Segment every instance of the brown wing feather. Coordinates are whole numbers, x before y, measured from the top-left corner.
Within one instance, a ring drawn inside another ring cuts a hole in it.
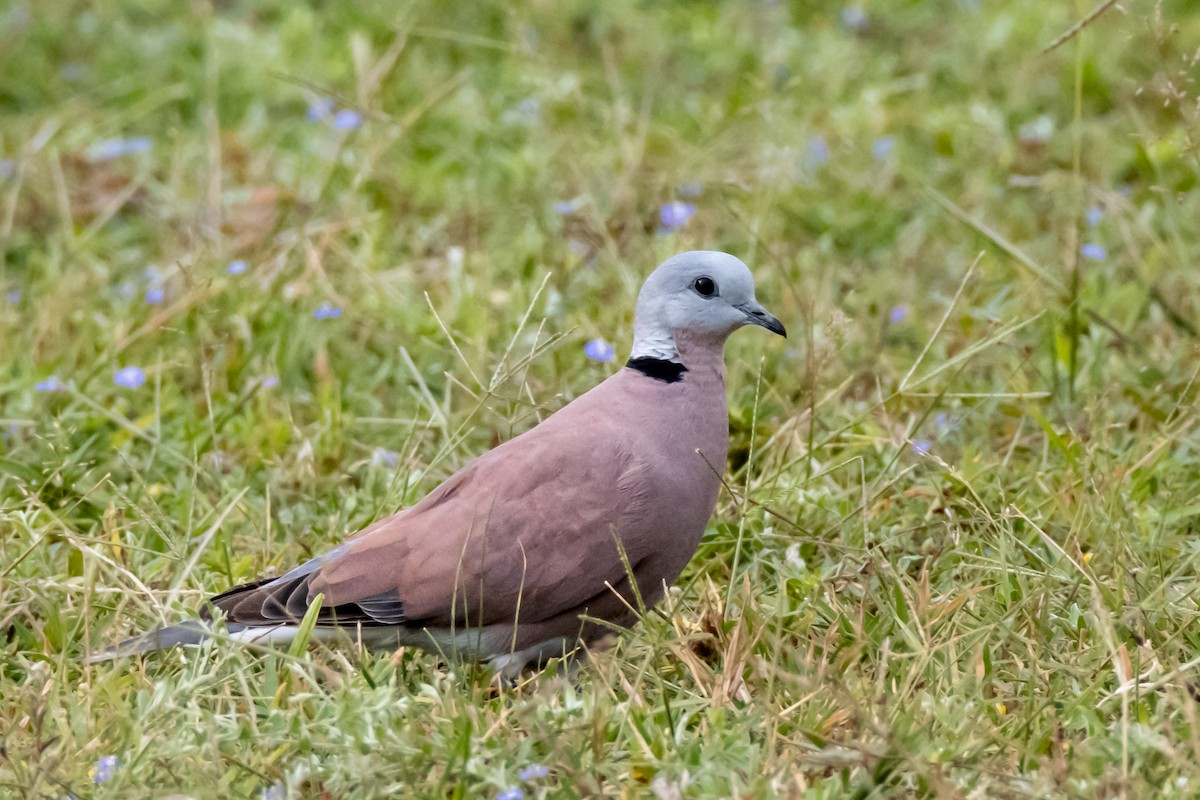
[[[645,508],[648,492],[630,474],[645,472],[630,454],[621,451],[618,437],[603,424],[592,424],[584,435],[568,426],[543,426],[478,458],[411,509],[377,524],[346,542],[342,552],[313,571],[307,590],[310,598],[320,591],[335,606],[369,603],[368,597],[394,597],[402,603],[406,622],[422,625],[483,624],[514,620],[520,607],[520,621],[535,622],[576,606],[605,590],[605,582],[618,583],[627,573],[616,543],[619,535],[631,564],[649,555],[646,538],[635,522]]]
[[[202,617],[212,619],[214,609],[220,609],[229,624],[249,626],[292,625],[298,624],[307,612],[314,594],[310,592],[312,573],[291,577],[261,580],[238,586],[210,599],[201,613]],[[374,626],[403,624],[405,620],[402,601],[392,596],[370,597],[357,602],[335,604],[323,603],[317,618],[317,624],[323,626]]]

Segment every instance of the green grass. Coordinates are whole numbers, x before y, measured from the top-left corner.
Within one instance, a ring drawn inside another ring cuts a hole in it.
[[[1200,16],[1186,0],[1124,3],[1048,54],[1041,51],[1093,8],[1088,2],[869,2],[865,28],[847,26],[839,3],[562,2],[363,3],[39,1],[8,4],[0,29],[0,272],[0,342],[0,797],[251,797],[282,783],[293,797],[486,797],[519,785],[528,797],[1192,797],[1200,795],[1200,439],[1196,403],[1200,365],[1200,112],[1196,82]],[[602,335],[626,353],[639,281],[666,255],[696,247],[727,249],[752,264],[762,299],[794,332],[786,344],[753,330],[734,335],[727,352],[732,441],[728,488],[677,594],[570,682],[553,670],[495,691],[482,671],[412,651],[264,653],[226,645],[86,668],[77,657],[134,630],[186,617],[209,592],[290,566],[426,492],[473,455],[527,428],[614,370],[584,358],[583,343]],[[658,207],[697,187],[697,214],[678,234],[658,234]],[[305,112],[321,95],[363,115],[362,128],[343,132]],[[144,136],[150,150],[96,161],[96,142]],[[164,302],[145,304],[148,264],[161,272]],[[120,758],[111,779],[94,784],[88,771],[107,754]],[[115,369],[143,367],[142,388],[115,386]],[[313,319],[323,301],[345,309],[342,318]],[[546,764],[548,777],[521,782],[520,769]],[[51,394],[34,387],[53,374],[68,386]],[[1103,244],[1103,259],[1081,259],[1081,244]],[[895,149],[877,161],[871,150],[890,135]]]

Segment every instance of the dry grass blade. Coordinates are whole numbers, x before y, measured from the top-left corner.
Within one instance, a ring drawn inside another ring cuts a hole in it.
[[[1094,22],[1117,4],[1118,0],[1102,0],[1096,7],[1048,45],[1042,51],[1043,55],[1048,54],[1076,36],[1085,28]]]

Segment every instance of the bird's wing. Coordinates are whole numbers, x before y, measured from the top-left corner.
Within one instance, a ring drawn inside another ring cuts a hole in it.
[[[616,427],[594,422],[586,426],[545,424],[477,458],[413,507],[370,526],[324,556],[315,559],[278,579],[213,598],[231,622],[250,625],[295,623],[318,593],[325,595],[318,623],[345,625],[479,625],[505,621],[536,622],[581,605],[622,580],[656,549],[648,519],[658,517],[653,469],[623,446]]]

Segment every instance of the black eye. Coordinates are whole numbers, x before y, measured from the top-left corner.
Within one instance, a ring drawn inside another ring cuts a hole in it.
[[[717,287],[714,281],[709,277],[705,276],[701,276],[694,281],[693,288],[699,294],[704,297],[713,297],[717,292]]]

